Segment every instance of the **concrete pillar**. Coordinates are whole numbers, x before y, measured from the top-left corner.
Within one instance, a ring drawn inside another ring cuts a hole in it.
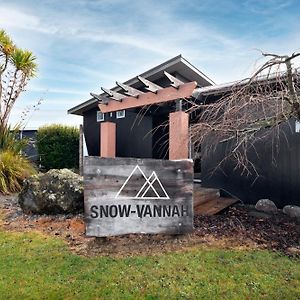
[[[189,114],[182,111],[177,111],[169,114],[169,160],[186,159],[190,158],[189,157]]]
[[[112,122],[102,122],[100,126],[101,137],[100,144],[100,156],[103,157],[107,157],[114,158],[116,155],[116,124]]]

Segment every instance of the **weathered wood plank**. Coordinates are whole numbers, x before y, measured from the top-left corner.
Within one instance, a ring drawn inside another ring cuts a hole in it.
[[[107,89],[103,87],[100,88],[108,95],[109,99],[110,98],[117,101],[122,101],[122,99],[126,97],[126,96],[120,93]]]
[[[146,89],[150,91],[151,92],[156,93],[157,91],[162,89],[162,87],[144,78],[140,76],[137,76],[138,80],[142,82],[145,85]]]
[[[132,233],[153,233],[180,234],[193,231],[193,165],[191,160],[172,161],[164,160],[124,158],[116,158],[84,157],[84,182],[85,188],[84,192],[85,204],[86,234],[90,236],[108,236]]]
[[[124,93],[129,96],[136,97],[142,94],[143,94],[145,93],[141,91],[125,84],[121,83],[117,81],[116,84],[123,89]]]
[[[171,86],[176,87],[174,88],[179,88],[180,84],[181,85],[185,83],[183,82],[177,78],[168,73],[169,72],[164,71],[164,75],[171,81]]]
[[[233,198],[215,197],[206,202],[196,206],[194,209],[196,215],[204,215],[208,216],[216,214],[220,212],[226,208],[238,202],[239,200]]]
[[[194,209],[195,211],[195,207],[209,201],[219,197],[219,190],[215,189],[208,188],[204,188],[197,184],[195,184],[194,187]]]

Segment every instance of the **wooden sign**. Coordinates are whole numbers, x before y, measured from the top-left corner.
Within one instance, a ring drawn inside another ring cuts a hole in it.
[[[111,236],[132,233],[151,233],[181,234],[193,231],[193,164],[191,160],[181,160],[175,161],[147,159],[84,157],[84,192],[86,231],[87,236]]]

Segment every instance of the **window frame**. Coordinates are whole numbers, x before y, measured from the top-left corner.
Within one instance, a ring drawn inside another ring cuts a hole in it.
[[[116,111],[116,117],[117,119],[121,119],[126,117],[126,110],[125,109],[123,110]]]
[[[97,115],[96,118],[97,122],[101,122],[105,121],[105,113],[100,112],[102,111],[97,111]]]

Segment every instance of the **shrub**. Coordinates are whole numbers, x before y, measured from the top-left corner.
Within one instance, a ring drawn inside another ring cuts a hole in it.
[[[28,160],[21,155],[10,150],[0,151],[0,192],[6,194],[13,192],[19,192],[21,189],[23,180],[29,176],[35,173],[35,169]]]
[[[55,124],[54,125],[44,126],[38,129],[37,136],[37,146],[41,161],[42,166],[48,170],[53,168],[58,169],[65,168],[74,169],[78,169],[79,159],[79,129],[75,127],[70,126],[66,126]]]

